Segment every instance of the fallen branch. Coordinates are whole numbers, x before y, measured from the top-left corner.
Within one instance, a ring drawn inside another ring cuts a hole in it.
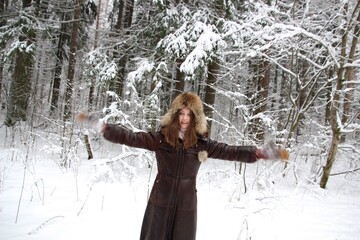
[[[337,173],[330,174],[330,176],[340,175],[350,173],[352,173],[360,170],[360,168],[356,168],[356,169],[346,171]]]
[[[21,202],[22,202],[22,198],[25,186],[25,181],[27,169],[26,163],[25,162],[24,169],[22,185],[20,193],[20,195],[17,208],[15,223],[17,223],[19,215]]]
[[[92,184],[89,190],[85,200],[83,203],[83,204],[77,214],[77,216],[79,216],[85,205],[89,197],[90,193],[92,190],[93,184]]]
[[[64,216],[56,216],[54,217],[53,217],[47,220],[34,229],[27,234],[30,235],[35,234],[44,227],[51,221],[57,218],[64,218]]]

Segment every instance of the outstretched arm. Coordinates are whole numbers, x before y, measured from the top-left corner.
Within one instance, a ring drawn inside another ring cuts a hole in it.
[[[114,143],[123,144],[132,147],[147,149],[153,151],[157,149],[161,140],[160,134],[156,132],[134,132],[125,128],[121,125],[109,124],[104,123],[101,132],[106,140]]]
[[[258,159],[271,160],[276,160],[280,159],[284,161],[288,161],[288,153],[284,147],[276,145],[272,142],[266,144],[262,147],[259,148],[255,146],[233,146],[223,143],[215,141],[208,139],[206,142],[206,150],[208,154],[208,157],[212,158],[250,163],[256,162]]]
[[[258,149],[254,146],[234,146],[208,139],[205,144],[206,146],[206,150],[208,154],[208,157],[213,158],[225,160],[236,161],[251,163],[255,162],[259,159],[256,155],[256,149]]]
[[[134,132],[120,125],[104,123],[96,114],[79,113],[78,117],[78,121],[86,123],[89,127],[93,129],[103,135],[105,139],[111,142],[121,144],[128,145],[126,146],[141,148],[151,150],[153,151],[157,149],[161,140],[161,134],[158,132]]]

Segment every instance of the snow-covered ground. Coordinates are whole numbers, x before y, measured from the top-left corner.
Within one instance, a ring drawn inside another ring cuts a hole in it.
[[[3,142],[0,148],[0,239],[5,240],[40,239],[48,240],[65,239],[123,239],[127,240],[138,239],[149,190],[157,169],[147,167],[148,158],[143,155],[116,160],[122,146],[102,142],[101,146],[94,147],[95,160],[87,160],[85,152],[78,151],[78,157],[67,170],[58,166],[59,156],[55,146],[48,148],[48,143],[33,145],[26,159],[26,148],[11,148]],[[198,177],[198,223],[197,240],[246,240],[297,240],[343,240],[360,239],[360,178],[358,174],[331,176],[326,190],[322,189],[318,185],[305,180],[312,166],[303,165],[298,162],[290,163],[291,169],[284,178],[281,173],[283,163],[262,161],[255,164],[247,165],[246,172],[247,193],[244,193],[243,177],[238,175],[234,163],[210,159],[203,164]]]

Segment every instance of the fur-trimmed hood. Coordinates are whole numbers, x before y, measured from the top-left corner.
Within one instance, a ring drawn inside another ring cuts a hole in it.
[[[185,107],[187,107],[193,112],[195,120],[195,130],[197,134],[202,135],[206,134],[208,132],[206,116],[205,116],[203,108],[203,104],[201,100],[198,95],[195,94],[190,92],[186,92],[180,94],[176,97],[172,103],[171,107],[161,120],[161,126],[165,126],[171,123],[173,118],[176,117],[176,113],[181,109]]]

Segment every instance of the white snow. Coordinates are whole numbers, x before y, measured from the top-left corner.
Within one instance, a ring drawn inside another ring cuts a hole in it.
[[[0,144],[0,239],[7,240],[39,239],[43,240],[72,239],[138,239],[148,194],[156,173],[155,166],[148,168],[147,164],[153,157],[151,153],[140,151],[138,156],[133,152],[124,155],[125,159],[119,160],[120,151],[127,148],[106,142],[101,138],[93,142],[95,160],[87,160],[84,146],[79,145],[78,154],[78,162],[74,161],[69,169],[58,167],[59,155],[55,147],[46,147],[50,143],[37,140],[37,144],[30,146],[29,156],[26,162],[26,147],[11,148],[3,127],[0,129],[3,137]],[[327,189],[323,189],[307,179],[311,167],[298,159],[289,163],[290,169],[285,177],[282,176],[282,163],[261,161],[255,164],[247,165],[246,172],[247,193],[244,193],[243,176],[238,174],[233,162],[210,159],[202,165],[198,178],[198,222],[197,239],[248,240],[297,240],[345,240],[360,239],[360,200],[359,175],[355,173],[330,177]],[[312,159],[307,159],[308,165]]]

